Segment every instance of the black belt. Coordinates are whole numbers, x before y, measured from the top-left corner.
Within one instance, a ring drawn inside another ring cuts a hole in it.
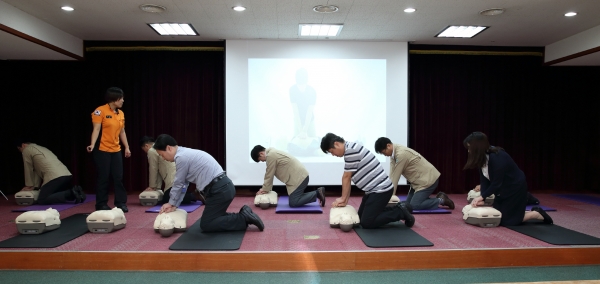
[[[226,177],[226,173],[224,172],[223,172],[212,180],[207,186],[205,186],[204,190],[205,192],[215,184],[222,179]]]

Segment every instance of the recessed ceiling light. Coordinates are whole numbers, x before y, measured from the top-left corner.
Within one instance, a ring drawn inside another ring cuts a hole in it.
[[[448,26],[448,27],[434,37],[443,37],[464,38],[471,38],[488,28],[489,27],[481,26]]]
[[[74,11],[74,8],[73,8],[69,6],[62,6],[61,9],[67,11]]]
[[[302,36],[322,36],[320,37],[326,36],[331,37],[338,36],[343,27],[343,24],[299,24],[299,35]]]
[[[147,24],[151,27],[159,34],[163,36],[173,35],[188,36],[193,36],[198,35],[191,24],[166,23],[154,23],[152,24]]]
[[[239,12],[247,10],[246,9],[246,8],[242,6],[234,6],[236,7],[232,7],[232,9]]]
[[[333,13],[339,11],[339,9],[337,6],[331,5],[318,5],[313,7],[313,11],[314,11],[318,13]]]
[[[568,17],[572,17],[578,14],[575,12],[569,12],[564,15]]]
[[[138,7],[142,10],[142,11],[150,13],[161,13],[165,11],[166,11],[167,8],[163,6],[152,4],[143,4]]]
[[[416,9],[412,8],[408,8],[404,9],[404,12],[408,13],[412,13],[416,11]]]
[[[493,16],[498,15],[504,13],[505,10],[502,8],[491,8],[486,10],[480,11],[480,14],[486,16]]]

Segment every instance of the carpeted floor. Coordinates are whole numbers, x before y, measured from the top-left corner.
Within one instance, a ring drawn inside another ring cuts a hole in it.
[[[532,248],[557,247],[501,227],[493,228],[481,228],[465,224],[462,219],[461,209],[467,204],[466,195],[451,194],[450,198],[454,200],[457,208],[450,214],[428,215],[415,215],[416,221],[413,230],[433,243],[434,247],[423,247],[374,249],[365,246],[355,232],[343,232],[329,227],[329,213],[334,197],[329,197],[323,214],[275,214],[275,208],[264,210],[253,206],[253,197],[236,197],[228,210],[236,213],[244,204],[249,204],[263,220],[266,229],[261,233],[255,226],[250,226],[245,236],[239,251],[363,251],[386,250],[434,250],[512,248]],[[130,212],[126,214],[127,224],[124,229],[108,234],[96,234],[88,233],[72,241],[53,249],[40,249],[46,251],[167,251],[169,247],[179,235],[178,233],[166,239],[153,231],[152,226],[157,214],[144,212],[148,207],[140,206],[137,195],[130,195],[128,205]],[[600,238],[600,218],[594,217],[600,215],[600,206],[593,205],[561,198],[548,194],[535,194],[543,205],[559,209],[555,212],[549,212],[557,225]],[[0,200],[0,240],[5,240],[18,234],[14,220],[20,213],[9,212],[18,206],[11,200]],[[77,213],[93,212],[95,203],[91,202],[61,212],[61,219]],[[200,217],[204,206],[188,214],[188,227]],[[358,208],[362,197],[352,197],[349,204]]]

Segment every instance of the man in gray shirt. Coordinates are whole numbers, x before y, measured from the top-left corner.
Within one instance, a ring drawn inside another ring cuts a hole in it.
[[[166,213],[175,211],[182,201],[185,195],[182,189],[187,187],[190,182],[195,183],[197,190],[204,194],[206,201],[206,206],[200,220],[200,226],[203,232],[245,230],[249,224],[253,224],[263,231],[264,225],[261,219],[245,204],[238,213],[227,213],[226,211],[235,196],[235,188],[232,182],[226,175],[222,168],[212,156],[204,151],[178,146],[176,140],[168,134],[161,134],[156,140],[153,147],[164,160],[174,162],[176,166],[175,180],[171,189],[169,202],[164,204],[161,208],[160,213]]]

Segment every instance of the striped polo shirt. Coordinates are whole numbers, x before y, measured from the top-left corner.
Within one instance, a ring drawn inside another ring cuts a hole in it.
[[[344,152],[345,168],[345,172],[352,172],[352,182],[367,194],[385,192],[393,189],[392,183],[388,176],[384,171],[380,163],[372,153],[362,145],[352,142],[345,142],[345,154]]]

